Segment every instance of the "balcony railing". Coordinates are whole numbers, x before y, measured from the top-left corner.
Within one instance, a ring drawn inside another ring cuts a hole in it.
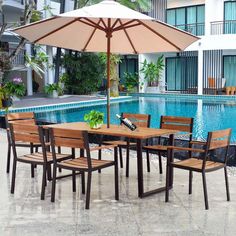
[[[227,34],[236,34],[236,20],[229,20],[225,21],[219,21],[211,22],[211,33],[212,35]]]
[[[21,66],[25,64],[25,50],[22,49],[12,62],[13,66]],[[9,48],[9,52],[8,50],[9,56],[14,50],[14,48]]]
[[[195,23],[193,24],[189,24],[175,25],[175,27],[176,27],[183,30],[193,34],[197,36],[199,36],[204,35],[205,31],[205,24],[203,23]]]

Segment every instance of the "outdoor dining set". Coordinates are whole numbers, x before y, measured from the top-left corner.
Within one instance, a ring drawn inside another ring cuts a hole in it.
[[[206,141],[194,141],[193,136],[194,118],[170,116],[161,116],[160,128],[150,128],[151,116],[146,114],[138,114],[124,113],[120,115],[127,118],[133,122],[138,128],[134,131],[129,130],[122,125],[113,125],[111,124],[109,128],[104,125],[98,129],[92,129],[84,122],[79,122],[56,124],[38,124],[33,112],[27,112],[25,113],[8,113],[5,118],[6,122],[8,144],[7,163],[6,173],[12,171],[11,188],[11,193],[14,194],[17,183],[16,173],[18,162],[29,164],[31,167],[31,176],[33,179],[35,170],[38,166],[42,166],[43,172],[41,190],[41,200],[45,200],[45,190],[50,180],[52,182],[51,193],[51,202],[55,202],[56,184],[61,178],[68,177],[72,177],[72,190],[76,193],[76,185],[77,175],[80,176],[82,194],[86,194],[86,199],[85,208],[89,210],[92,175],[96,174],[98,175],[102,174],[104,168],[113,167],[114,171],[115,199],[119,201],[119,167],[123,168],[124,164],[122,154],[122,149],[126,149],[126,169],[125,173],[126,177],[130,176],[129,169],[130,149],[136,150],[137,156],[137,173],[138,197],[143,198],[160,192],[165,191],[165,201],[169,202],[169,190],[173,188],[173,169],[176,168],[189,171],[189,194],[192,194],[192,186],[193,172],[198,172],[202,174],[203,189],[205,204],[205,210],[209,208],[208,201],[206,179],[206,173],[224,168],[227,201],[230,201],[229,187],[227,173],[227,162],[228,150],[230,142],[231,129],[228,129],[209,132]],[[150,172],[150,153],[154,154],[158,154],[159,162],[159,175],[163,174],[162,157],[167,156],[166,175],[166,182],[164,186],[148,191],[144,191],[143,156],[144,152],[146,156],[147,171]],[[91,145],[90,140],[91,135],[100,137],[97,145]],[[115,158],[105,157],[106,152],[101,152],[106,149],[111,149]],[[184,139],[187,145],[186,147],[180,146],[176,142],[179,138]],[[28,153],[23,155],[19,151],[20,147],[29,147]],[[179,153],[186,153],[186,158],[180,160],[178,157]],[[13,155],[13,164],[11,167],[11,152]],[[220,152],[217,159],[213,158]]]

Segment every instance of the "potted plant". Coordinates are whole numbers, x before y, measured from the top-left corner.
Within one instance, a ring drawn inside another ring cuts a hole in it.
[[[4,86],[0,86],[0,92],[1,106],[2,108],[6,108],[8,109],[12,104],[12,99],[10,91],[3,85]]]
[[[138,92],[139,78],[138,74],[137,72],[133,73],[125,72],[124,75],[125,80],[124,84],[128,92]]]
[[[84,120],[87,121],[90,127],[90,128],[94,129],[98,129],[101,128],[101,127],[103,123],[104,117],[104,113],[94,110],[91,110],[90,112],[84,115]]]
[[[144,74],[144,79],[148,80],[147,81],[147,92],[155,92],[158,90],[156,89],[148,89],[148,87],[152,87],[157,88],[159,84],[160,77],[164,68],[164,57],[162,54],[161,56],[157,58],[156,62],[152,62],[148,63],[146,59],[144,60],[143,65],[140,71],[140,72]]]
[[[19,98],[23,97],[25,95],[26,89],[24,84],[21,78],[20,77],[16,77],[11,81],[9,81],[5,83],[4,88],[9,92],[7,93],[11,95],[13,100],[19,100]]]
[[[58,96],[58,94],[62,93],[62,89],[59,84],[55,83],[51,84],[49,84],[45,86],[45,93],[48,95],[53,98],[57,98]]]

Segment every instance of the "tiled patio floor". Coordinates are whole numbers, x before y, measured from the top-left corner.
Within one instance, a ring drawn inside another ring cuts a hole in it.
[[[93,177],[90,210],[84,210],[84,196],[80,193],[79,178],[77,193],[72,193],[71,179],[65,179],[58,181],[55,204],[50,202],[50,193],[51,183],[49,183],[46,192],[46,197],[45,201],[40,201],[40,190],[42,169],[37,167],[35,179],[30,178],[30,167],[25,164],[18,164],[15,194],[10,194],[10,175],[5,173],[6,157],[6,134],[1,130],[0,139],[0,145],[1,149],[0,158],[0,235],[19,236],[43,236],[48,235],[52,236],[81,235],[122,235],[126,236],[141,235],[188,236],[215,235],[236,235],[236,176],[231,175],[235,169],[230,169],[230,176],[231,202],[226,201],[223,170],[207,175],[210,210],[206,211],[204,206],[201,175],[195,174],[193,184],[193,196],[188,196],[188,173],[175,172],[174,189],[170,191],[170,203],[164,203],[164,192],[144,199],[138,199],[137,194],[136,159],[131,157],[131,167],[130,178],[126,178],[124,169],[120,169],[120,201],[116,202],[114,198],[113,168],[105,170],[100,174],[94,172]],[[152,188],[158,185],[163,185],[166,177],[158,174],[158,163],[156,158],[152,157],[150,174],[145,173],[145,189]],[[107,156],[112,157],[110,152],[106,152]],[[22,149],[23,154],[27,149]]]

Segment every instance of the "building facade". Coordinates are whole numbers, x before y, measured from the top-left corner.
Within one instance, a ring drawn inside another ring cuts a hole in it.
[[[150,14],[154,17],[178,28],[198,36],[200,40],[188,47],[184,52],[176,53],[165,53],[165,69],[161,79],[163,85],[162,89],[184,93],[197,93],[199,94],[224,93],[224,87],[236,86],[236,79],[235,75],[236,69],[236,1],[218,0],[152,0],[153,10]],[[138,56],[141,63],[145,58],[150,61],[155,60],[158,54],[146,54]],[[146,92],[145,86],[141,91]]]
[[[205,94],[223,92],[223,87],[236,86],[236,0],[157,0],[150,0],[152,8],[147,14],[157,19],[198,36],[200,40],[188,47],[184,52],[176,53],[165,53],[165,66],[159,87],[151,90],[152,92],[169,91],[185,93],[192,93]],[[2,0],[1,5],[1,16],[5,15],[3,20],[13,27],[15,22],[20,22],[22,16],[24,12],[24,0]],[[160,54],[144,54],[137,56],[124,56],[120,68],[121,79],[124,71],[134,72],[140,68],[144,59],[151,61],[155,60]],[[67,0],[63,1],[37,0],[37,9],[41,10],[46,6],[50,6],[54,14],[58,14],[61,10],[68,11],[78,7],[79,1],[75,1]],[[14,68],[13,72],[21,75],[27,79],[28,90],[32,95],[32,78],[30,68],[24,67],[24,57],[26,50],[22,50],[13,63]],[[15,36],[6,31],[1,40],[1,47],[9,53],[14,49],[19,39]],[[53,73],[45,73],[45,82],[41,82],[42,85],[52,81]],[[145,84],[140,89],[141,92],[147,92],[146,82],[143,78],[143,75],[140,73],[141,82]],[[52,53],[52,49],[45,48],[48,54]],[[48,17],[47,13],[43,13],[43,17]],[[30,55],[30,47],[26,47]],[[139,58],[139,65],[137,62]]]

